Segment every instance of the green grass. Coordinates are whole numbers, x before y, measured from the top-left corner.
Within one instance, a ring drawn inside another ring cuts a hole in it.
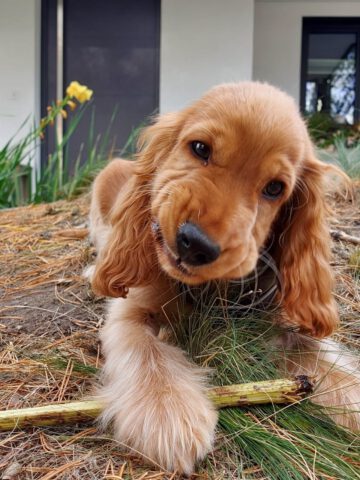
[[[306,479],[304,478],[353,480],[360,477],[360,440],[359,436],[335,425],[320,407],[313,404],[307,399],[295,405],[270,405],[247,408],[234,408],[221,410],[219,415],[220,444],[223,460],[227,458],[237,459],[238,467],[232,465],[223,478],[244,478],[248,479],[265,478],[275,480]],[[275,346],[271,347],[271,339],[279,332],[263,314],[255,316],[233,307],[226,306],[223,300],[210,294],[208,298],[201,297],[201,301],[183,324],[177,323],[174,328],[177,339],[196,362],[212,369],[212,383],[219,385],[265,380],[278,378],[280,374],[275,364],[279,353]],[[217,469],[208,462],[207,469]],[[237,477],[232,476],[237,469]]]
[[[97,173],[104,167],[111,155],[113,147],[111,143],[110,133],[117,113],[116,108],[103,134],[95,136],[95,108],[92,109],[88,135],[87,139],[81,146],[73,169],[71,169],[70,146],[71,139],[83,117],[87,104],[83,109],[79,110],[72,118],[61,143],[56,142],[56,146],[54,152],[49,156],[47,168],[43,169],[37,182],[35,191],[32,199],[33,203],[50,202],[60,199],[71,199],[88,189]],[[59,169],[60,155],[63,154],[63,168]]]
[[[57,370],[65,371],[67,368],[69,363],[69,359],[61,354],[61,352],[55,351],[53,353],[48,355],[38,354],[30,354],[29,357],[31,359],[42,363],[48,366],[52,369]],[[72,364],[72,371],[82,374],[90,377],[99,373],[99,368],[89,365],[85,364],[71,358]]]
[[[357,248],[357,249],[353,251],[349,258],[348,264],[349,264],[350,269],[356,280],[360,281],[360,248]]]
[[[26,156],[30,161],[32,160],[36,143],[36,138],[35,131],[33,131],[15,143],[11,138],[6,145],[0,149],[0,208],[3,208],[15,205],[20,204],[22,200],[22,196],[20,186],[20,178],[24,175],[29,176],[31,172],[31,168],[29,166],[29,161],[23,164],[24,157]],[[27,122],[26,120],[14,136],[20,133]]]

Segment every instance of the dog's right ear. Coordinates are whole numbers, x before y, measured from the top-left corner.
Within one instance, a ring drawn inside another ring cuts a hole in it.
[[[138,147],[138,152],[136,164],[136,174],[143,179],[147,176],[152,177],[156,170],[163,162],[174,147],[183,124],[184,112],[174,112],[162,115],[158,117],[157,121],[143,130],[139,136]],[[151,177],[147,179],[151,182]]]
[[[135,167],[135,173],[127,183],[119,196],[111,212],[111,220],[112,228],[108,240],[97,261],[92,281],[93,290],[99,295],[115,297],[125,297],[129,288],[146,285],[154,281],[159,276],[159,269],[151,229],[151,183],[156,170],[172,151],[182,126],[182,113],[172,113],[161,116],[158,121],[144,130],[139,139],[139,147]]]

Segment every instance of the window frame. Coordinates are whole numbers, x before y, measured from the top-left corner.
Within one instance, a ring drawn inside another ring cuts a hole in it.
[[[354,125],[360,121],[360,17],[303,17],[302,26],[301,64],[300,89],[300,109],[305,116],[306,85],[307,67],[309,48],[309,38],[310,34],[325,33],[354,33],[356,36],[356,57],[355,61],[356,69],[355,95],[354,116]]]

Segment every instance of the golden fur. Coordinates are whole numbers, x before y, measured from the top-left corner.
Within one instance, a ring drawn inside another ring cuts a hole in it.
[[[103,418],[114,423],[116,437],[163,467],[190,473],[195,462],[206,454],[211,447],[217,417],[205,394],[204,374],[190,363],[178,348],[168,345],[157,336],[158,325],[162,320],[163,306],[176,296],[177,281],[191,285],[200,284],[217,279],[232,279],[246,276],[255,268],[262,248],[268,248],[281,275],[281,317],[275,320],[297,327],[299,334],[286,339],[305,353],[283,361],[287,371],[313,373],[315,365],[322,374],[327,373],[326,387],[331,389],[332,382],[337,382],[336,395],[319,390],[316,401],[328,406],[345,401],[360,402],[359,388],[352,385],[360,380],[352,357],[349,371],[340,348],[330,342],[322,353],[322,343],[310,339],[322,339],[332,334],[338,325],[338,313],[332,293],[333,281],[330,265],[330,243],[323,186],[324,174],[328,168],[315,157],[314,149],[294,101],[286,94],[269,85],[250,82],[220,85],[180,112],[163,115],[142,134],[136,162],[115,159],[98,176],[94,185],[90,218],[92,238],[98,250],[98,257],[92,277],[93,289],[99,294],[112,297],[126,297],[112,300],[102,338],[105,357],[103,396],[106,405]],[[176,263],[176,237],[179,227],[189,221],[199,226],[220,248],[220,256],[211,263],[196,266]],[[267,199],[262,193],[265,185],[274,180],[283,182],[284,191],[277,199]],[[210,146],[211,154],[208,162],[201,161],[189,147],[194,140]],[[359,414],[334,416],[340,423],[359,428]],[[327,354],[333,347],[337,350],[336,363],[339,367],[331,370]],[[161,241],[151,228],[154,221],[161,234]]]

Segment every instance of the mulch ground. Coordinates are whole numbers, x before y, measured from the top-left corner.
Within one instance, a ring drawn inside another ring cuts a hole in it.
[[[24,207],[0,212],[0,409],[18,408],[81,399],[92,394],[101,360],[98,332],[104,317],[104,301],[94,297],[87,283],[80,275],[84,267],[93,260],[94,252],[87,239],[86,221],[90,199],[85,196],[75,201]],[[42,480],[59,479],[139,479],[173,479],[177,477],[144,465],[136,455],[127,453],[115,441],[97,430],[94,424],[21,430],[0,434],[0,472],[3,480],[22,479]],[[342,241],[335,241],[333,266],[337,276],[337,298],[340,305],[342,324],[339,335],[340,339],[355,347],[360,347],[360,288],[360,245]],[[337,198],[336,203],[336,215],[332,228],[360,238],[360,202],[351,203]],[[215,450],[210,460],[219,473],[212,479],[230,479],[229,474],[225,472]],[[194,478],[210,478],[204,467]]]

